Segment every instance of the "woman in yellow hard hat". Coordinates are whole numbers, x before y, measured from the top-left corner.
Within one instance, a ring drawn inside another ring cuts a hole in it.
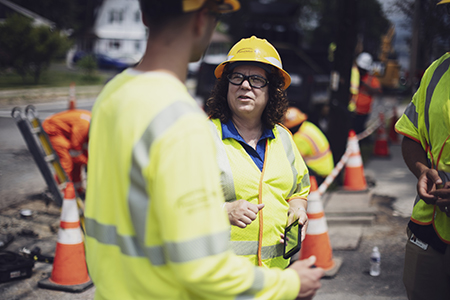
[[[303,225],[303,238],[305,234],[307,220],[306,209],[306,200],[310,187],[308,171],[289,131],[280,124],[289,105],[285,90],[290,85],[290,75],[283,69],[280,56],[274,47],[266,40],[253,36],[240,41],[232,47],[226,60],[216,68],[215,73],[217,80],[211,96],[206,102],[206,109],[215,130],[218,152],[218,160],[221,171],[221,181],[226,200],[225,207],[232,225],[231,244],[235,252],[246,257],[257,265],[286,268],[290,261],[283,258],[283,247],[280,240],[286,226],[294,222]]]

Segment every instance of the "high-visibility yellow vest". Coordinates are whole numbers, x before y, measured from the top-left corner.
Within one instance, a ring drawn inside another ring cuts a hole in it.
[[[356,108],[356,102],[357,96],[359,92],[360,78],[360,74],[358,68],[355,63],[354,65],[353,63],[351,71],[350,86],[350,94],[351,98],[349,102],[348,109],[349,111],[354,112]]]
[[[234,139],[230,138],[222,140],[222,131],[221,122],[217,119],[212,119],[212,125],[217,143],[219,168],[221,169],[221,181],[226,201],[231,201],[243,199],[255,204],[264,203],[265,207],[259,212],[256,219],[244,229],[232,225],[231,234],[231,245],[236,254],[247,257],[254,265],[284,268],[288,266],[289,261],[283,258],[283,246],[280,242],[280,233],[284,233],[287,221],[287,213],[290,199],[299,198],[306,199],[310,188],[308,171],[296,147],[288,130],[277,124],[273,130],[275,138],[267,139],[264,163],[262,173],[240,143]]]
[[[350,89],[350,93],[353,95],[357,95],[359,91],[360,79],[360,74],[358,68],[354,63],[351,70]]]
[[[429,166],[438,170],[444,183],[450,180],[450,78],[450,53],[446,53],[429,67],[422,78],[420,86],[404,113],[395,126],[396,131],[408,137],[421,144],[423,148],[427,153]],[[417,196],[415,203],[411,219],[415,223],[421,225],[426,225],[433,224],[435,230],[440,239],[446,243],[450,244],[450,218],[435,205],[427,204]]]
[[[86,239],[86,259],[90,275],[96,287],[95,299],[235,299],[251,297],[258,299],[295,299],[299,289],[299,279],[294,270],[280,270],[257,268],[245,259],[234,254],[229,248],[229,237],[230,225],[226,214],[222,209],[223,199],[213,137],[206,117],[189,94],[185,86],[173,76],[160,72],[139,73],[130,69],[117,76],[107,84],[94,105],[90,133],[90,154],[85,215]]]
[[[334,167],[334,163],[328,140],[318,127],[309,121],[305,121],[293,136],[294,141],[298,148],[307,166],[320,176],[325,177],[331,173]]]

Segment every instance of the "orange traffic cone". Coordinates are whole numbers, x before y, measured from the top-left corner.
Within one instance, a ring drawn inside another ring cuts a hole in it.
[[[326,277],[332,277],[337,273],[343,261],[339,258],[335,259],[333,257],[331,245],[328,233],[328,229],[320,194],[318,190],[317,182],[314,176],[311,176],[311,191],[308,197],[308,206],[307,210],[308,220],[308,225],[305,238],[302,244],[300,252],[300,259],[305,259],[313,255],[317,258],[315,265],[324,269]]]
[[[398,134],[395,130],[395,125],[398,120],[397,111],[397,109],[394,105],[393,110],[393,115],[390,121],[390,126],[389,139],[392,144],[396,144],[396,145],[400,144],[400,139]]]
[[[379,116],[381,123],[377,130],[375,143],[373,155],[380,157],[388,157],[390,156],[389,152],[387,136],[384,124],[384,114],[380,112]]]
[[[73,81],[70,85],[69,94],[69,110],[74,109],[76,109],[76,103],[75,88],[75,84]]]
[[[345,167],[344,174],[344,182],[343,189],[349,191],[363,191],[367,190],[367,183],[364,175],[364,171],[359,147],[359,143],[354,130],[350,130],[348,140],[347,147],[351,149],[350,155]]]
[[[61,214],[60,228],[58,232],[58,237],[53,265],[53,269],[50,278],[38,282],[38,286],[42,288],[72,292],[81,292],[93,285],[93,284],[88,274],[86,265],[84,243],[83,243],[78,211],[73,183],[69,182],[66,187],[64,199]]]

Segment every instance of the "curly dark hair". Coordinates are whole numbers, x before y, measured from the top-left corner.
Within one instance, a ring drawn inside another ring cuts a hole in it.
[[[269,99],[261,117],[263,125],[266,128],[272,129],[275,124],[283,122],[282,121],[289,105],[288,99],[286,93],[282,88],[284,85],[284,79],[279,72],[273,72],[268,75],[269,87],[268,91],[269,93]],[[205,110],[209,117],[220,119],[221,123],[226,123],[231,119],[232,113],[227,101],[228,87],[229,83],[227,77],[229,73],[227,66],[226,66],[220,79],[217,79],[214,87],[209,98],[207,100]]]

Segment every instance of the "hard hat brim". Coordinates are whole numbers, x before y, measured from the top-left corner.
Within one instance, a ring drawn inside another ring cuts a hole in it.
[[[207,6],[213,11],[222,14],[228,13],[236,11],[240,9],[240,2],[237,0],[224,0],[220,3],[215,3],[215,1],[211,1],[211,5]],[[188,13],[186,12],[191,12],[195,11],[199,9],[204,5],[207,0],[183,0],[183,12]]]
[[[438,1],[437,5],[444,4],[446,4],[450,3],[450,0],[443,0],[439,2]]]

